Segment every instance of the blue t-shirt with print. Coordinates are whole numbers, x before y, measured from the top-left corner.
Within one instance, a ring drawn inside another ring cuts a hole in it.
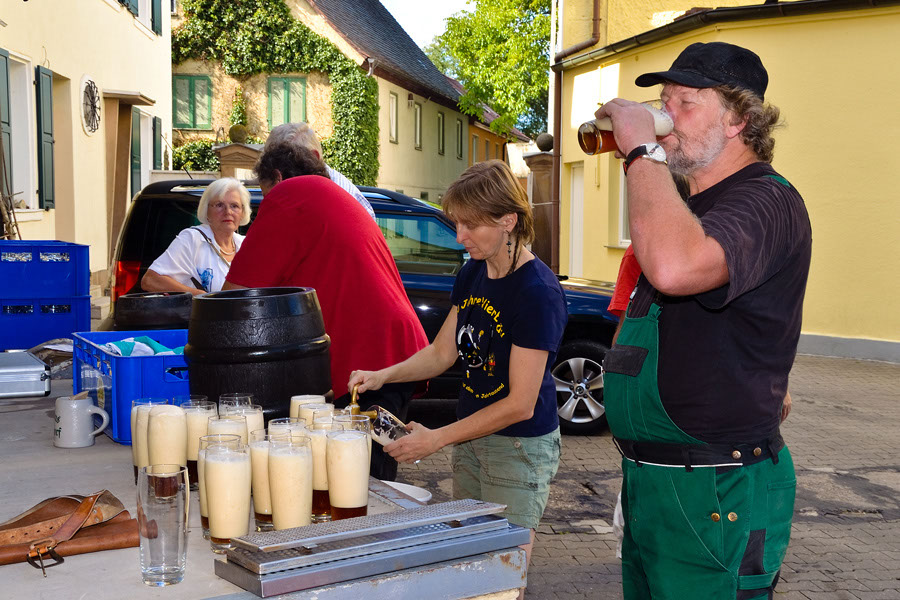
[[[496,433],[507,436],[534,437],[550,433],[558,427],[556,392],[550,371],[558,350],[568,318],[565,294],[555,274],[536,257],[511,274],[497,279],[488,279],[485,261],[471,260],[459,271],[450,298],[458,310],[456,338],[457,346],[463,361],[464,373],[456,417],[462,419],[509,394],[509,364],[512,345],[549,352],[540,389],[532,418],[509,426]]]

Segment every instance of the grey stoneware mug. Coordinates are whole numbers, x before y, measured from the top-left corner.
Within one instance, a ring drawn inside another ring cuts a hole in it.
[[[76,448],[92,446],[96,437],[109,425],[109,416],[106,411],[94,405],[90,397],[75,397],[58,397],[55,406],[55,419],[53,437],[54,446],[62,448]],[[99,428],[94,429],[94,414],[101,416],[102,422]]]

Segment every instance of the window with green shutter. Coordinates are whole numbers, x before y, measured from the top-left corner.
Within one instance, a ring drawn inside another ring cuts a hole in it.
[[[55,207],[54,180],[53,113],[52,90],[53,76],[51,70],[39,65],[35,70],[36,106],[38,145],[37,157],[38,169],[38,195],[40,208],[49,209]]]
[[[136,107],[132,107],[131,151],[130,156],[131,190],[132,199],[141,189],[141,113]]]
[[[306,78],[296,78],[271,77],[268,81],[268,120],[269,130],[283,123],[306,122]]]
[[[152,0],[151,15],[151,28],[156,35],[161,35],[162,31],[162,0]]]
[[[173,75],[173,124],[176,129],[211,129],[212,99],[212,90],[211,79],[204,75]]]
[[[158,170],[163,169],[162,160],[163,151],[162,146],[162,120],[158,117],[154,117],[152,125],[153,129],[153,169]]]

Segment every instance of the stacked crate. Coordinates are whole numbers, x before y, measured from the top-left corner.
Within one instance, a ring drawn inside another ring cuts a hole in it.
[[[54,338],[71,337],[73,332],[90,330],[89,259],[89,246],[59,241],[32,241],[0,240],[0,350],[27,349]]]

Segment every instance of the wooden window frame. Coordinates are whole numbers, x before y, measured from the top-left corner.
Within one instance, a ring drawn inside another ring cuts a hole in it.
[[[180,129],[207,130],[212,130],[212,85],[211,78],[206,75],[173,74],[172,92],[173,106],[173,128]],[[178,80],[187,80],[189,83],[188,93],[190,106],[191,119],[191,123],[186,123],[175,121],[176,117],[175,103],[176,101],[176,84]],[[196,121],[196,101],[195,82],[202,79],[207,82],[207,113],[211,121],[199,125]]]
[[[273,83],[281,83],[285,99],[284,106],[284,123],[298,122],[290,113],[290,91],[291,83],[302,83],[302,107],[299,122],[306,122],[307,118],[307,109],[306,105],[307,95],[307,81],[305,77],[269,77],[267,81],[267,117],[269,130],[273,130],[272,107],[272,91]]]

